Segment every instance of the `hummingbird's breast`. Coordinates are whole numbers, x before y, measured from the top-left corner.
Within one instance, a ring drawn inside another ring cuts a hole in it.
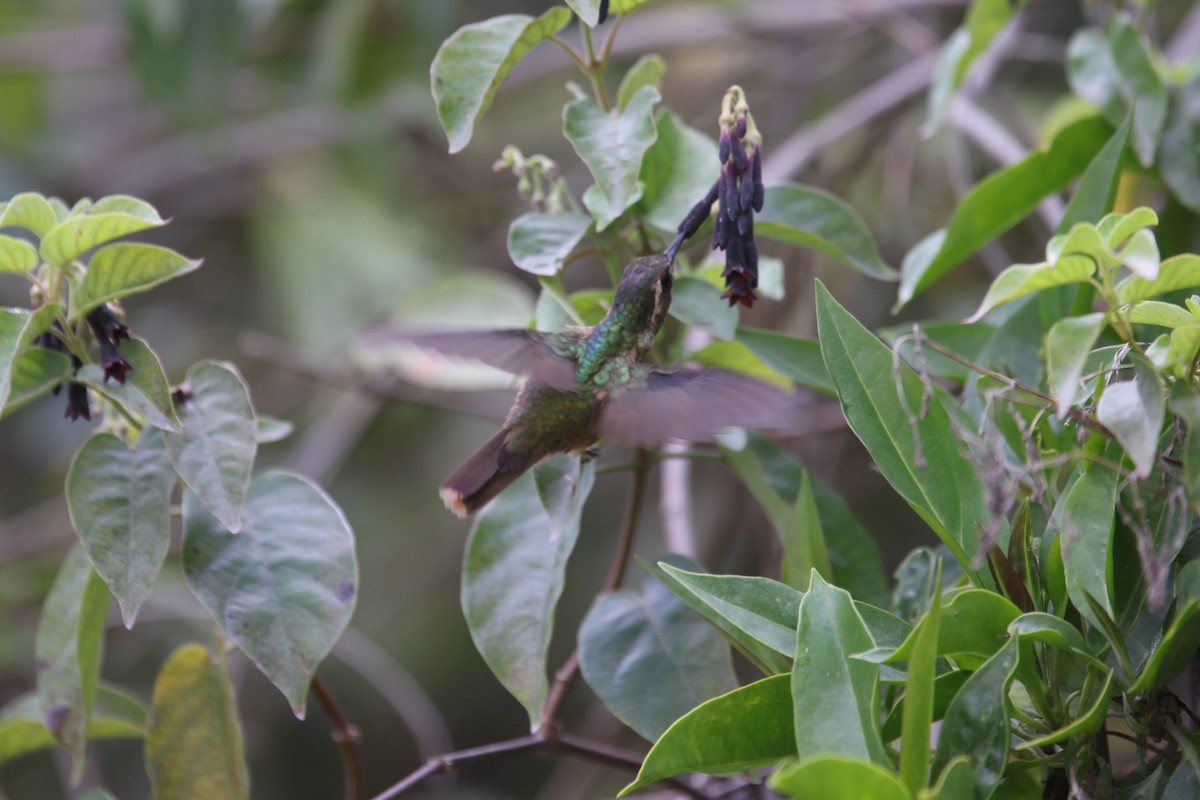
[[[582,451],[594,443],[598,437],[599,418],[604,404],[605,394],[586,386],[576,390],[563,390],[530,380],[521,390],[505,422],[505,427],[511,430],[507,443],[510,450],[531,454],[536,460],[557,453]]]

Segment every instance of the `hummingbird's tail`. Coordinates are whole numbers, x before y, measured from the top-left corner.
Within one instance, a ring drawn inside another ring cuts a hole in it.
[[[462,463],[441,485],[439,493],[447,508],[461,518],[472,514],[510,485],[534,464],[528,454],[515,453],[507,449],[505,441],[510,431],[504,427]]]

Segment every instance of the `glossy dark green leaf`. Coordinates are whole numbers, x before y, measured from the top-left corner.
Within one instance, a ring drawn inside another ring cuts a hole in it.
[[[834,394],[834,388],[821,356],[820,345],[816,340],[790,336],[776,332],[745,328],[738,328],[736,338],[742,342],[769,367],[798,383],[826,394]]]
[[[919,377],[901,362],[895,375],[893,353],[838,304],[820,282],[817,286],[818,332],[825,364],[834,382],[849,426],[865,445],[888,482],[926,520],[970,575],[976,574],[971,564],[979,544],[979,530],[989,522],[984,488],[977,471],[957,447],[958,438],[948,414],[939,402],[930,402],[927,414],[912,426],[908,413],[915,417],[922,406],[923,385]],[[898,393],[897,383],[903,388],[903,397]]]
[[[938,776],[956,757],[967,756],[970,760],[976,798],[986,798],[1001,780],[1010,747],[1008,690],[1016,670],[1018,661],[1018,639],[1009,640],[1000,650],[969,678],[954,698],[943,720],[931,773]]]
[[[41,348],[29,348],[16,358],[13,364],[10,379],[10,392],[6,403],[0,413],[0,417],[17,409],[37,398],[51,391],[72,373],[71,361],[65,354]]]
[[[1085,593],[1090,594],[1110,617],[1113,613],[1112,552],[1112,538],[1118,476],[1112,470],[1096,467],[1081,474],[1066,492],[1061,519],[1060,540],[1068,595],[1078,611],[1095,625],[1101,624],[1085,599]]]
[[[66,491],[70,517],[94,568],[118,600],[126,627],[132,628],[138,609],[146,597],[165,559],[170,541],[171,497],[177,478],[166,452],[160,432],[147,428],[132,450],[121,439],[109,433],[99,433],[90,438],[77,453],[68,473]]]
[[[29,192],[16,195],[3,206],[0,212],[0,228],[11,227],[22,227],[42,237],[57,224],[58,220],[54,210],[45,197],[37,193]]]
[[[188,370],[184,381],[190,395],[178,413],[184,429],[179,433],[164,433],[167,451],[182,481],[227,529],[236,532],[241,529],[241,514],[257,447],[255,416],[246,382],[231,364],[213,361],[201,361]]]
[[[575,456],[550,459],[536,466],[533,471],[537,493],[550,525],[550,541],[556,541],[578,519],[594,484],[595,464],[593,460]]]
[[[36,337],[49,328],[60,308],[56,305],[45,305],[34,311],[22,308],[0,308],[0,409],[4,409],[13,386],[14,362],[18,361],[26,349],[30,347]]]
[[[1036,151],[1018,163],[994,173],[978,183],[957,207],[944,235],[927,237],[906,256],[901,272],[897,307],[902,306],[985,244],[1011,228],[1029,215],[1046,196],[1063,190],[1069,182],[1082,173],[1111,136],[1111,130],[1101,117],[1093,116],[1076,121],[1059,132],[1047,148]]]
[[[562,269],[564,261],[578,245],[591,227],[592,219],[588,215],[576,213],[543,213],[531,212],[518,217],[511,225],[508,234],[508,252],[514,263],[522,269],[533,274],[550,276]]]
[[[804,759],[798,763],[789,763],[772,773],[768,783],[772,789],[796,800],[910,800],[913,796],[893,771],[877,764],[848,757],[827,755]]]
[[[1037,641],[1076,653],[1090,658],[1094,657],[1091,650],[1079,629],[1075,626],[1052,614],[1041,612],[1028,612],[1015,619],[1009,626],[1009,633],[1028,641]]]
[[[666,63],[661,56],[651,53],[640,57],[626,72],[620,83],[617,94],[617,109],[625,109],[635,92],[643,86],[649,86],[661,91],[662,78],[666,70]],[[660,139],[662,133],[660,128]]]
[[[156,800],[197,800],[216,798],[231,800],[249,800],[249,779],[234,689],[223,659],[197,644],[186,644],[174,651],[156,676],[145,746],[146,769]]]
[[[578,537],[582,502],[555,538],[551,519],[539,497],[534,476],[529,472],[476,515],[465,550],[461,595],[464,614],[476,647],[497,678],[527,710],[532,726],[537,727],[548,689],[546,659],[554,622],[554,611],[562,591],[567,561]]]
[[[1179,676],[1200,645],[1200,600],[1190,597],[1177,612],[1148,660],[1141,668],[1134,683],[1127,690],[1130,695],[1147,695]],[[1186,568],[1194,569],[1200,562],[1190,562]]]
[[[716,630],[664,586],[652,580],[639,592],[623,590],[598,597],[579,629],[579,656],[583,677],[606,707],[643,737],[655,742],[672,723],[700,704],[737,688],[728,642]]]
[[[670,315],[690,326],[704,330],[721,340],[733,340],[737,328],[738,310],[721,298],[721,292],[711,284],[700,279],[683,276],[675,279],[672,294],[672,301],[669,311]]]
[[[250,485],[246,498],[240,533],[234,535],[190,492],[185,492],[183,507],[184,526],[183,565],[188,585],[224,632],[284,694],[297,717],[303,718],[309,684],[317,668],[348,624],[358,595],[358,573],[353,533],[340,508],[324,491],[304,477],[280,470],[259,474]]]
[[[521,14],[510,14],[463,26],[443,42],[431,65],[431,85],[439,120],[448,137],[450,153],[457,153],[469,143],[476,123],[490,105],[496,92],[514,66],[536,45],[553,36],[571,21],[571,12],[563,7],[553,7],[537,18]]]
[[[670,727],[649,751],[635,780],[621,791],[619,798],[665,778],[685,772],[720,774],[770,765],[797,753],[793,730],[793,713],[789,675],[780,675],[761,680],[700,705]]]
[[[871,277],[883,280],[894,280],[897,272],[881,259],[873,237],[860,216],[845,202],[823,190],[799,184],[783,184],[766,189],[763,211],[755,221],[755,232],[763,237],[816,250]]]
[[[66,747],[73,759],[72,778],[78,781],[84,768],[86,735],[90,722],[102,657],[104,625],[108,606],[108,594],[103,582],[95,573],[82,547],[75,547],[70,550],[44,603],[34,644],[37,672],[37,691],[44,723],[54,737]]]
[[[597,230],[603,230],[642,197],[643,189],[639,176],[644,157],[657,137],[653,109],[660,99],[658,91],[653,86],[643,86],[635,92],[626,108],[617,112],[607,112],[575,86],[576,98],[564,107],[564,134],[593,176],[595,183],[583,196],[584,203],[595,220]]]
[[[1019,609],[1004,597],[992,591],[980,589],[967,589],[953,595],[945,604],[938,627],[939,635],[936,641],[936,655],[952,656],[963,667],[970,670],[977,669],[1001,647],[1008,637],[1008,627],[1020,614]],[[886,657],[888,662],[905,661],[913,658],[918,640],[918,630],[914,629],[902,645]],[[877,660],[884,653],[872,654],[872,658]]]
[[[175,433],[181,432],[182,428],[171,398],[171,389],[158,357],[142,339],[132,337],[119,345],[120,354],[132,367],[123,384],[106,378],[100,365],[89,364],[79,369],[75,376],[78,380],[116,403],[132,415],[143,420],[150,426]]]
[[[1067,724],[1055,731],[1022,743],[1016,749],[1021,750],[1035,750],[1066,741],[1078,742],[1096,733],[1102,726],[1108,714],[1113,688],[1113,670],[1107,670],[1104,678],[1098,682],[1098,691],[1093,685],[1093,692],[1090,697],[1082,698],[1077,702],[1089,702],[1088,708],[1074,708],[1074,718]]]
[[[26,754],[55,746],[57,742],[44,723],[40,703],[36,692],[30,692],[15,699],[0,710],[0,765]],[[87,741],[122,738],[141,738],[145,733],[146,709],[139,699],[120,690],[100,684],[97,688],[87,734]]]
[[[953,699],[971,673],[965,670],[956,669],[936,676],[933,686],[932,720],[942,720]],[[903,696],[892,708],[882,726],[881,737],[885,743],[894,741],[902,736],[902,723],[905,701]]]
[[[866,760],[882,765],[889,765],[880,736],[879,696],[879,670],[876,665],[851,658],[855,654],[873,649],[875,643],[848,593],[830,586],[814,573],[811,584],[800,605],[792,679],[792,692],[797,750],[805,756],[831,754]]]
[[[91,259],[84,277],[76,286],[71,298],[70,318],[74,321],[104,303],[144,291],[197,269],[202,264],[201,260],[191,260],[170,249],[142,243],[116,243],[100,249]],[[63,225],[72,225],[76,220],[70,220]]]
[[[1097,222],[1112,209],[1122,171],[1123,156],[1129,140],[1133,117],[1130,113],[1114,134],[1092,160],[1085,171],[1068,204],[1057,230],[1059,234],[1067,233],[1077,222]]]
[[[642,161],[639,178],[644,192],[633,209],[650,224],[663,232],[672,234],[691,208],[704,197],[719,175],[718,146],[708,135],[686,125],[672,110],[665,108],[659,112],[655,122],[657,135]]]
[[[1159,436],[1165,416],[1165,387],[1159,372],[1150,362],[1140,356],[1133,355],[1129,358],[1134,367],[1134,380],[1109,384],[1101,397],[1096,413],[1098,420],[1109,428],[1134,463],[1134,476],[1146,478],[1154,469],[1157,453]]]
[[[917,624],[911,637],[912,644],[904,693],[904,707],[901,726],[903,745],[900,756],[900,778],[909,791],[913,794],[929,786],[930,737],[934,715],[935,684],[942,609],[939,572],[937,578],[938,590],[932,599],[929,611]]]
[[[831,571],[821,521],[813,493],[811,479],[808,472],[804,472],[797,497],[782,534],[784,549],[781,567],[781,577],[783,582],[801,591],[807,591],[810,575],[814,570],[826,580],[831,580]]]
[[[1052,394],[1056,401],[1058,418],[1062,419],[1074,403],[1080,391],[1080,380],[1093,346],[1103,327],[1105,313],[1097,313],[1066,317],[1054,323],[1047,332],[1045,352],[1047,377]]]

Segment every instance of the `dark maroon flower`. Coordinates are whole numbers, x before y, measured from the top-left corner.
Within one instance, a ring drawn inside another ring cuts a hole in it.
[[[67,402],[64,417],[73,421],[82,418],[91,421],[90,403],[87,389],[85,385],[75,382],[68,382],[67,387]],[[82,365],[82,361],[76,356],[72,354],[71,359],[73,369],[77,371]]]
[[[134,369],[120,354],[117,344],[122,339],[129,339],[128,328],[107,305],[102,305],[88,314],[87,321],[100,348],[101,363],[104,373],[104,380],[114,379],[121,384],[125,384],[127,373]]]

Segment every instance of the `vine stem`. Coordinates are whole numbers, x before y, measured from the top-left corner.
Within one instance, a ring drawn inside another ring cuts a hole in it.
[[[311,685],[311,691],[322,707],[333,727],[332,736],[338,747],[343,769],[343,800],[358,800],[361,796],[361,768],[356,745],[360,737],[360,731],[356,726],[349,722],[327,688],[319,678],[314,676]]]

